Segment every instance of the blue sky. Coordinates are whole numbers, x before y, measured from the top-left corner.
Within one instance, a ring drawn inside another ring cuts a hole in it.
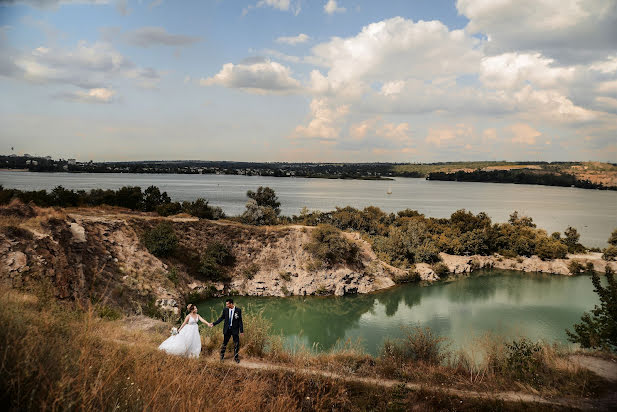
[[[0,0],[0,141],[1,153],[16,152],[91,160],[191,159],[269,161],[360,161],[421,162],[456,160],[586,160],[617,161],[617,0],[463,0],[441,1],[261,0],[246,1]]]

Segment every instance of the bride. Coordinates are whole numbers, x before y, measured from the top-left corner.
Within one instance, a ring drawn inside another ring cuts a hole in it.
[[[189,304],[187,308],[189,312],[184,321],[177,334],[171,336],[162,343],[159,347],[159,349],[174,355],[182,355],[190,357],[198,357],[201,350],[201,340],[199,332],[198,323],[200,321],[210,326],[212,325],[205,320],[201,316],[197,314],[198,309],[195,305]]]

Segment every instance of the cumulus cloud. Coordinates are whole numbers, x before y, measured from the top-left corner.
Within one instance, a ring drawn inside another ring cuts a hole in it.
[[[66,100],[82,102],[89,103],[110,103],[116,95],[116,91],[108,88],[96,88],[84,91],[80,90],[74,92],[68,93],[62,93],[55,96]]]
[[[301,90],[301,85],[297,80],[293,78],[290,69],[276,62],[262,59],[258,59],[254,61],[249,60],[238,64],[228,63],[223,65],[222,69],[215,76],[200,79],[200,85],[205,86],[219,85],[225,87],[243,89],[250,92],[262,94],[269,93],[277,93],[281,94],[297,92]]]
[[[347,9],[343,7],[339,7],[337,3],[337,0],[328,0],[326,4],[324,6],[324,12],[327,14],[331,15],[335,13],[344,13]]]
[[[310,41],[310,36],[307,35],[303,33],[300,33],[300,34],[296,36],[286,37],[280,37],[276,39],[277,44],[278,43],[282,43],[291,45],[295,45],[307,42],[309,39]]]
[[[345,38],[334,37],[330,41],[313,47],[312,54],[306,61],[328,68],[327,79],[332,89],[361,94],[372,81],[403,80],[413,78],[426,80],[438,77],[476,72],[482,56],[475,46],[477,41],[460,30],[451,31],[440,21],[416,22],[398,17],[365,26],[359,34],[353,37]]]
[[[313,99],[310,104],[311,119],[306,126],[301,125],[297,126],[292,136],[294,138],[303,138],[323,140],[331,140],[336,139],[340,136],[341,128],[341,121],[349,112],[349,105],[334,106],[328,99],[322,98],[320,99]]]
[[[454,126],[446,125],[433,127],[429,128],[425,141],[430,144],[438,146],[449,145],[449,146],[458,145],[463,145],[467,143],[467,140],[471,139],[473,132],[473,127],[467,124],[460,123]]]
[[[532,145],[536,144],[536,138],[543,134],[527,124],[523,123],[518,123],[510,126],[505,129],[511,134],[511,142],[519,144]]]
[[[258,8],[267,7],[273,8],[282,11],[289,11],[297,15],[301,12],[301,7],[300,0],[298,0],[294,3],[290,0],[260,0],[254,5],[250,5],[244,9],[242,14],[245,15],[249,12],[250,9]]]
[[[515,51],[536,51],[564,63],[585,62],[595,58],[602,58],[615,50],[615,39],[617,39],[617,1],[613,0],[501,0],[497,1],[475,0],[458,0],[456,5],[459,12],[470,20],[466,30],[472,33],[481,33],[487,36],[486,50],[490,54]]]
[[[40,46],[29,52],[22,52],[5,47],[0,47],[1,54],[0,61],[0,74],[5,76],[38,84],[55,84],[70,85],[89,90],[85,92],[63,93],[63,97],[81,101],[94,100],[113,101],[113,95],[105,94],[107,90],[111,90],[108,85],[118,78],[133,79],[139,87],[154,88],[160,80],[160,74],[152,68],[140,68],[113,48],[109,43],[99,42],[90,44],[81,40],[74,49],[66,49]]]

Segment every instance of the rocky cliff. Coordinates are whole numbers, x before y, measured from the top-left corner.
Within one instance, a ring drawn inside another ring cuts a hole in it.
[[[185,216],[162,218],[152,214],[135,212],[114,208],[44,209],[15,202],[0,208],[0,281],[10,287],[24,289],[44,287],[61,299],[93,300],[133,312],[156,311],[160,307],[177,312],[186,295],[201,296],[232,293],[247,295],[279,296],[298,295],[340,295],[371,292],[390,287],[398,282],[412,279],[430,281],[440,280],[432,265],[418,264],[412,272],[391,267],[377,258],[370,245],[356,233],[344,233],[360,250],[359,257],[353,264],[345,263],[330,267],[317,264],[305,247],[310,241],[310,233],[315,228],[295,225],[267,227],[248,226],[229,221],[207,221]],[[460,274],[483,268],[496,268],[569,275],[568,260],[543,261],[536,257],[530,258],[507,259],[499,256],[455,256],[440,254],[450,273]],[[158,258],[149,253],[140,240],[142,234],[162,221],[170,222],[178,238],[177,252],[167,258]],[[197,270],[200,254],[213,242],[224,244],[235,258],[234,264],[226,269],[223,279],[209,279]],[[596,254],[569,257],[583,263],[592,262],[596,270],[603,271],[606,263]]]

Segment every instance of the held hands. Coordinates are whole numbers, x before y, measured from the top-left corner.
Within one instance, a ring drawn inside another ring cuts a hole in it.
[[[213,323],[206,322],[208,326],[208,327],[212,328],[213,327]]]

